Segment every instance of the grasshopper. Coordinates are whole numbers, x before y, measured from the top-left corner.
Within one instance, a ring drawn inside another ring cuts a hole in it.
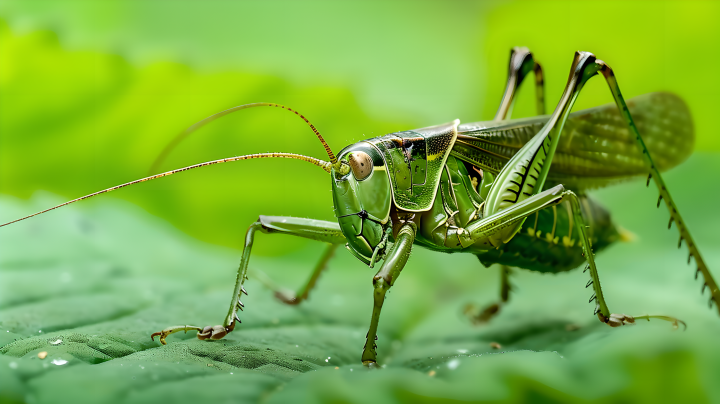
[[[245,290],[250,255],[256,233],[287,234],[328,243],[328,247],[303,288],[297,294],[274,287],[276,296],[285,303],[297,304],[305,300],[337,246],[344,244],[349,252],[371,268],[383,261],[373,278],[372,315],[361,358],[364,365],[373,366],[377,363],[377,330],[385,297],[400,275],[415,245],[446,253],[461,252],[475,254],[483,265],[501,264],[501,300],[479,312],[470,310],[467,314],[476,322],[488,321],[509,298],[509,266],[544,272],[570,271],[584,263],[591,276],[586,286],[593,288],[594,314],[611,328],[633,323],[638,319],[663,319],[678,324],[678,318],[662,315],[631,316],[611,312],[605,300],[593,254],[622,237],[606,210],[584,193],[589,188],[605,186],[635,176],[647,176],[647,186],[652,178],[659,191],[658,207],[664,201],[680,234],[679,245],[684,240],[697,265],[696,277],[702,273],[703,289],[710,288],[710,307],[720,301],[720,293],[659,172],[680,163],[690,154],[694,137],[689,111],[682,101],[672,94],[654,93],[625,102],[612,69],[589,52],[575,52],[564,93],[552,114],[544,115],[544,84],[541,66],[526,47],[511,50],[508,82],[494,120],[460,125],[459,120],[437,126],[389,134],[349,145],[336,156],[315,126],[295,110],[275,103],[248,104],[228,109],[195,124],[172,141],[156,161],[155,167],[182,139],[200,127],[220,117],[239,110],[261,106],[283,108],[303,118],[326,149],[329,161],[291,153],[262,153],[220,159],[157,174],[90,194],[8,223],[4,226],[75,202],[130,185],[213,164],[259,158],[292,158],[312,163],[330,174],[336,223],[302,218],[262,216],[248,228],[229,310],[222,325],[200,327],[187,325],[170,327],[151,335],[164,344],[170,334],[195,330],[199,339],[219,340],[235,329],[244,306],[240,299]],[[572,107],[586,82],[598,73],[604,77],[616,103],[570,114]],[[509,120],[519,85],[528,74],[534,72],[538,118]]]

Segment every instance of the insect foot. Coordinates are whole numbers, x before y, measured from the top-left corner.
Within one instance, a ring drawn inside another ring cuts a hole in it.
[[[684,330],[688,328],[685,322],[674,317],[661,315],[654,315],[630,316],[623,314],[611,314],[609,318],[601,314],[603,313],[598,313],[598,318],[603,322],[613,327],[616,327],[628,324],[635,324],[635,320],[645,320],[650,321],[650,319],[658,319],[670,322],[674,329],[679,329],[679,324],[683,324]]]
[[[202,331],[197,333],[197,338],[201,340],[209,339],[213,340],[217,340],[221,339],[230,332],[224,327],[220,325],[213,326],[215,327],[208,326],[204,327]]]
[[[158,332],[151,334],[151,338],[154,342],[154,337],[159,336],[161,344],[165,345],[167,344],[165,340],[167,336],[174,333],[182,331],[186,332],[190,330],[194,330],[201,334],[204,330],[199,327],[186,325],[184,326],[178,326],[170,327]],[[204,337],[199,339],[205,339]],[[200,335],[198,333],[198,338]]]
[[[609,318],[605,317],[602,313],[598,313],[598,318],[605,323],[613,327],[618,327],[624,325],[635,324],[635,318],[624,314],[614,314],[616,313],[610,314]]]
[[[473,325],[477,325],[484,324],[488,322],[499,313],[502,304],[498,303],[490,304],[482,310],[472,303],[467,303],[463,309],[463,312]]]
[[[302,300],[298,298],[294,291],[286,290],[275,291],[275,297],[285,304],[292,305],[298,305]]]

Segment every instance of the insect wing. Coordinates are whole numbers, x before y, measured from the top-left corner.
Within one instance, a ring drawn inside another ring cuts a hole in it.
[[[564,127],[549,174],[546,188],[561,183],[576,190],[605,186],[634,176],[647,175],[644,160],[615,104],[606,105],[572,113]],[[627,103],[634,120],[655,162],[660,170],[670,169],[685,160],[692,152],[694,141],[694,131],[690,113],[685,103],[678,97],[669,93],[651,93],[631,99]],[[491,172],[498,172],[513,155],[542,128],[549,117],[537,117],[504,121],[491,121],[460,125],[458,137],[451,155]]]

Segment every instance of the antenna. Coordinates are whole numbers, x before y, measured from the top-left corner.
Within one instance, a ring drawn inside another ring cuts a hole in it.
[[[308,162],[322,168],[329,173],[331,172],[332,164],[328,162],[311,157],[292,153],[263,153],[259,154],[253,154],[226,158],[197,164],[143,178],[119,185],[96,192],[61,204],[50,208],[0,225],[1,227],[27,219],[58,208],[76,202],[132,185],[156,179],[177,173],[211,165],[229,162],[244,160],[264,158],[290,158]]]
[[[332,165],[337,166],[338,162],[330,147],[316,128],[308,119],[298,112],[286,106],[278,104],[261,102],[257,103],[246,104],[230,108],[210,116],[194,124],[175,136],[166,146],[161,152],[151,166],[150,172],[156,172],[159,167],[173,149],[192,133],[211,122],[226,115],[240,110],[258,107],[278,107],[294,113],[307,123],[312,130],[323,145]]]

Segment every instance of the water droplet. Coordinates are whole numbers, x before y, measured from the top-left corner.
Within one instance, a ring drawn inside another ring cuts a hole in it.
[[[18,364],[15,362],[11,362],[10,361],[9,366],[12,369],[16,369],[18,368]]]
[[[460,364],[460,360],[458,359],[452,359],[447,365],[447,367],[451,370],[453,370],[457,368]]]
[[[49,343],[52,345],[58,345],[62,343],[63,341],[60,339],[58,339]]]
[[[68,363],[68,361],[63,359],[54,359],[51,363],[59,366],[64,365]]]
[[[457,352],[463,354],[467,353],[469,351],[466,349],[458,349]]]

